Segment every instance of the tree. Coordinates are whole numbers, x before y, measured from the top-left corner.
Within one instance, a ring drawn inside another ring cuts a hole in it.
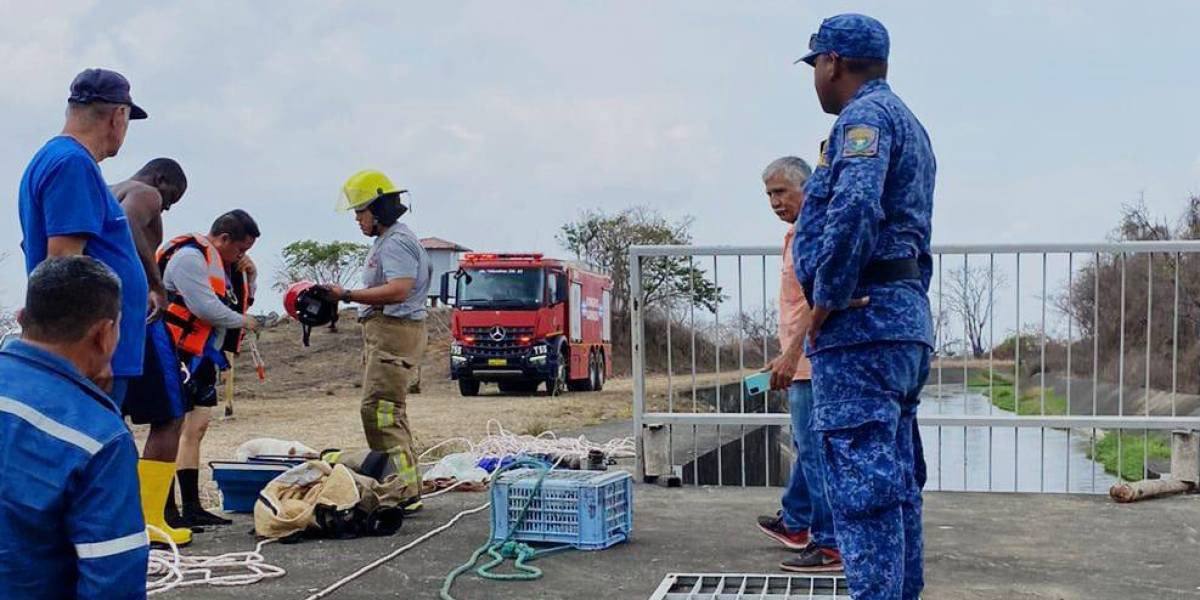
[[[952,269],[945,273],[945,282],[948,288],[947,305],[948,311],[959,318],[964,325],[964,332],[971,347],[972,355],[978,359],[986,354],[983,337],[987,330],[987,326],[993,314],[995,292],[1006,287],[1006,279],[1002,272],[995,271],[986,266],[980,265],[975,267],[968,266],[964,269]]]
[[[740,331],[746,338],[759,344],[766,342],[771,343],[777,340],[779,329],[779,312],[777,306],[769,306],[764,309],[759,309],[740,313],[740,317],[735,323],[735,332]]]
[[[338,241],[323,243],[312,240],[295,241],[282,250],[282,263],[275,273],[274,290],[283,292],[294,282],[308,280],[324,284],[335,284],[345,287],[352,284],[361,271],[369,248],[366,244]]]
[[[370,246],[360,243],[336,241],[327,243],[322,243],[312,240],[302,240],[290,244],[282,250],[282,262],[275,274],[274,290],[283,292],[294,282],[308,280],[323,284],[336,284],[343,287],[349,287],[362,270]],[[328,328],[333,332],[337,331],[338,316],[336,312]]]
[[[0,305],[0,340],[6,334],[16,330],[17,326],[15,315],[4,306]],[[8,257],[8,253],[0,252],[0,263],[3,263]]]
[[[1123,384],[1144,385],[1148,332],[1150,336],[1150,385],[1158,389],[1176,389],[1193,393],[1200,390],[1200,371],[1184,367],[1195,363],[1200,353],[1200,254],[1174,253],[1099,254],[1078,268],[1068,289],[1057,297],[1058,307],[1078,325],[1081,349],[1096,353],[1096,377],[1115,382],[1123,372]],[[1120,241],[1149,241],[1200,239],[1200,196],[1190,196],[1183,216],[1171,227],[1168,221],[1153,216],[1143,202],[1124,206],[1121,219],[1112,237]],[[1078,360],[1072,367],[1079,373],[1091,375],[1092,363]],[[1175,322],[1176,277],[1179,285],[1178,327]],[[1149,300],[1153,300],[1153,314],[1146,310]]]
[[[691,242],[690,228],[692,223],[690,218],[672,222],[656,211],[645,207],[633,207],[611,214],[601,210],[585,211],[576,221],[563,225],[556,237],[561,246],[579,259],[609,273],[613,280],[613,315],[625,316],[629,314],[629,248],[634,245],[685,245]],[[644,260],[641,276],[643,306],[670,306],[689,298],[697,305],[715,313],[720,296],[720,289],[705,276],[704,272],[686,257],[657,257]]]

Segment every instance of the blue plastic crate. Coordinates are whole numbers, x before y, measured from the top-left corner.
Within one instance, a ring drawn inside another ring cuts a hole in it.
[[[213,478],[222,493],[222,510],[229,512],[252,513],[259,492],[274,478],[290,469],[293,465],[283,461],[260,462],[252,460],[250,462],[214,461],[209,463],[213,473]]]
[[[515,541],[567,544],[579,549],[598,550],[628,540],[633,528],[633,490],[631,474],[621,471],[604,472],[563,470],[553,470],[547,476],[538,494],[533,499],[526,517],[519,528],[511,533]],[[531,497],[540,472],[534,469],[520,469],[503,473],[491,487],[493,537],[496,542],[508,537],[522,510]]]

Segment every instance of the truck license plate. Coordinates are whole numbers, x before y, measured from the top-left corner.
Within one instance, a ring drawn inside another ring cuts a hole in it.
[[[489,367],[490,366],[507,366],[507,359],[488,359],[487,363]]]

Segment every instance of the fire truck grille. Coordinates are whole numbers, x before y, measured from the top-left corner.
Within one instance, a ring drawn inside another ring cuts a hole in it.
[[[473,354],[485,356],[493,355],[497,356],[511,354],[525,348],[529,344],[521,344],[518,339],[523,336],[531,336],[533,332],[533,327],[464,327],[463,334],[474,338],[474,343],[470,345]]]

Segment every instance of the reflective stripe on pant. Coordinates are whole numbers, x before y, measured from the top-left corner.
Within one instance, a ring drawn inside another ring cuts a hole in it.
[[[369,449],[387,452],[395,464],[397,474],[403,485],[402,497],[407,498],[419,497],[420,483],[416,457],[413,450],[413,438],[406,412],[406,397],[410,378],[414,376],[423,356],[427,340],[425,322],[400,319],[376,314],[363,321],[364,359],[363,395],[360,412]]]
[[[882,342],[823,350],[812,356],[814,391],[812,424],[820,441],[829,502],[833,511],[837,539],[852,597],[856,600],[917,600],[923,587],[923,547],[921,486],[924,482],[924,464],[916,418],[920,391],[929,372],[930,349],[919,343]]]

